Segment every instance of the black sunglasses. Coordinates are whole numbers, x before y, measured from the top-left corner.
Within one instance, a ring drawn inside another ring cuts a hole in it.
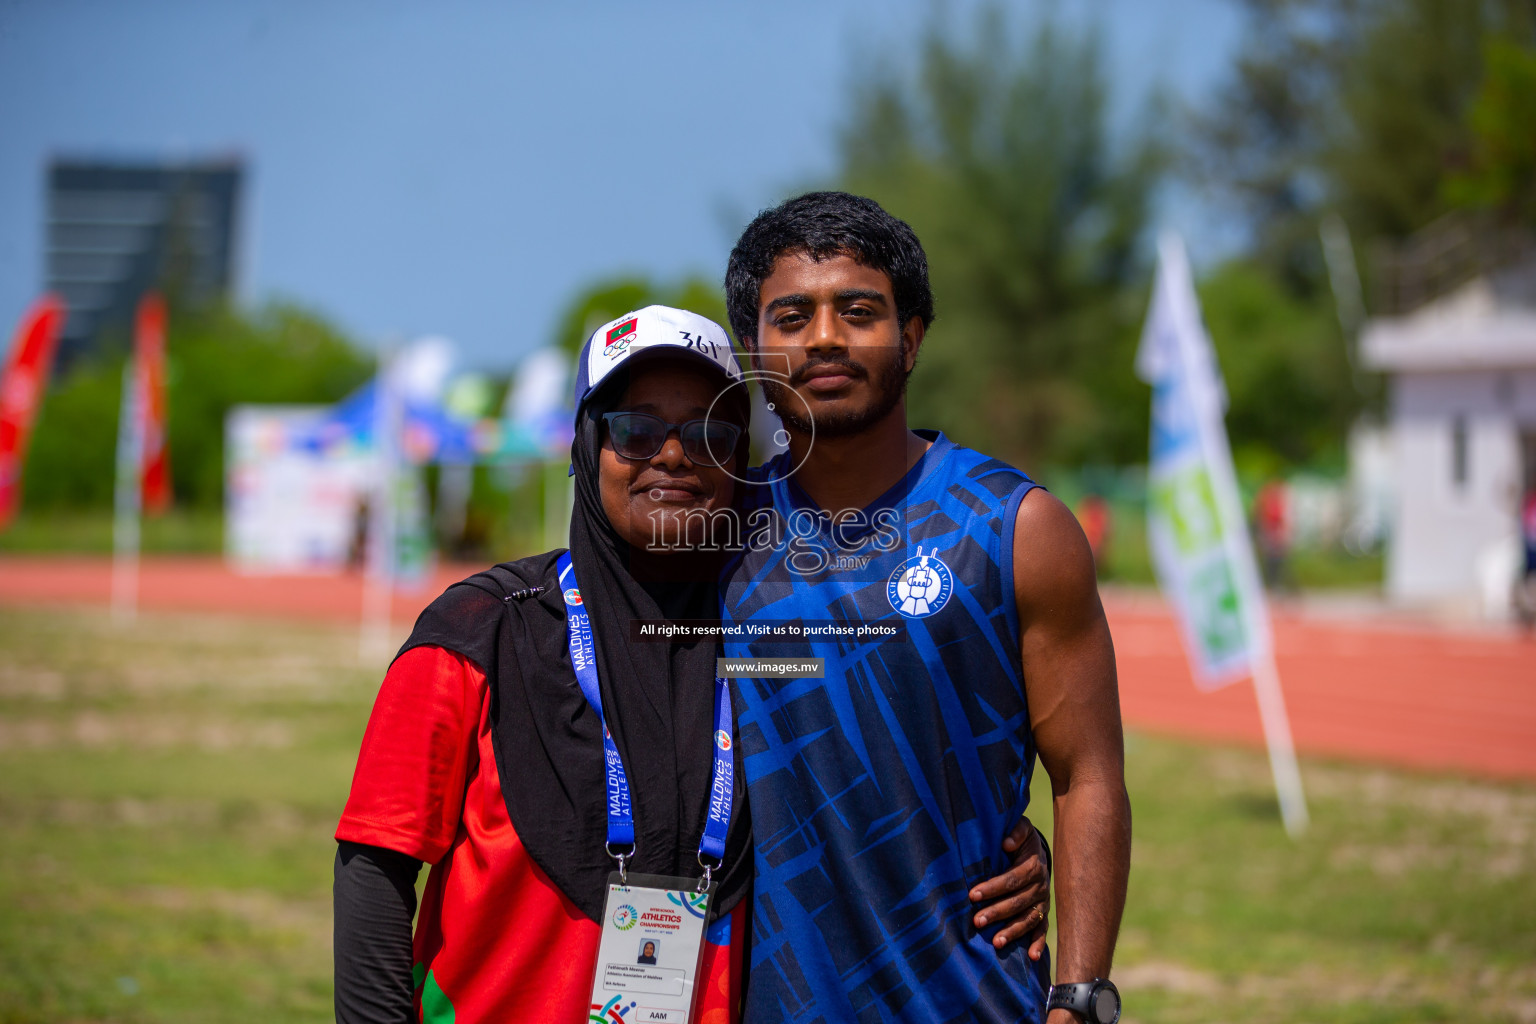
[[[680,423],[670,423],[655,415],[639,412],[610,412],[602,416],[615,452],[625,459],[642,460],[653,458],[661,451],[672,432],[676,432],[685,455],[693,463],[721,467],[734,455],[741,432],[741,427],[721,419],[695,419]]]

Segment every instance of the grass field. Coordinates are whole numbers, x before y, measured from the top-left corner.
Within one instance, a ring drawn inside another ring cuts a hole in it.
[[[209,618],[144,616],[133,629],[115,629],[103,613],[0,610],[0,928],[0,1022],[329,1021],[331,838],[378,672],[358,667],[354,632]],[[1127,746],[1135,822],[1135,867],[1115,975],[1127,995],[1126,1021],[1536,1021],[1536,788],[1406,774],[1337,763],[1304,762],[1315,827],[1295,845],[1280,830],[1262,754],[1132,734]],[[1046,805],[1042,778],[1035,805]]]
[[[110,510],[57,510],[24,510],[0,535],[0,552],[33,554],[41,553],[110,554],[113,550],[113,520]],[[223,511],[177,508],[163,515],[143,517],[141,524],[141,549],[147,553],[216,554],[223,550]]]

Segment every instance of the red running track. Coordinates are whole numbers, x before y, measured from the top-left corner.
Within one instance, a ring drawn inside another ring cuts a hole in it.
[[[1320,621],[1283,608],[1276,613],[1274,627],[1280,670],[1297,746],[1300,752],[1496,778],[1536,780],[1536,641],[1514,633],[1469,632],[1391,621]],[[1165,606],[1153,598],[1109,592],[1104,597],[1116,646],[1123,716],[1130,727],[1200,739],[1263,743],[1252,687],[1244,682],[1207,695],[1194,689],[1173,620]],[[140,574],[140,603],[146,609],[266,616],[339,623],[358,622],[364,590],[360,576],[241,577],[210,557],[145,559]],[[97,557],[0,557],[0,605],[106,604],[110,597],[110,561]],[[450,583],[476,570],[478,566],[449,566],[420,594],[395,597],[395,630],[402,637],[420,608]]]
[[[1461,631],[1419,623],[1380,621],[1319,621],[1294,610],[1277,609],[1272,620],[1279,669],[1297,748],[1302,752],[1507,779],[1536,779],[1536,640],[1513,632]],[[1105,600],[1117,653],[1123,716],[1128,725],[1197,738],[1263,743],[1256,698],[1246,681],[1209,694],[1195,690],[1174,621],[1161,601],[1109,596]]]

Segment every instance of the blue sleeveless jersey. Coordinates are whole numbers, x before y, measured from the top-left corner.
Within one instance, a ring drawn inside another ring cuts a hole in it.
[[[1017,942],[999,953],[989,943],[996,929],[975,930],[969,889],[1009,865],[1001,841],[1025,809],[1035,753],[1024,691],[1012,578],[1013,526],[1019,503],[1034,484],[1023,473],[932,433],[933,445],[899,484],[864,512],[871,528],[834,531],[785,472],[784,455],[757,470],[747,501],[760,535],[729,571],[721,599],[725,622],[878,623],[906,625],[905,642],[849,639],[728,643],[726,657],[819,657],[825,659],[825,678],[735,679],[739,731],[755,838],[754,930],[745,1020],[749,1022],[1004,1021],[1043,1020],[1048,957],[1034,965]]]

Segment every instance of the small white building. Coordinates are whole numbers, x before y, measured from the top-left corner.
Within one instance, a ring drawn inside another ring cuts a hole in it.
[[[1389,376],[1389,432],[1393,465],[1393,504],[1386,570],[1388,596],[1404,602],[1478,606],[1486,614],[1501,617],[1508,614],[1511,587],[1520,568],[1519,510],[1523,495],[1536,487],[1536,258],[1484,275],[1402,316],[1373,318],[1360,336],[1363,364]]]

